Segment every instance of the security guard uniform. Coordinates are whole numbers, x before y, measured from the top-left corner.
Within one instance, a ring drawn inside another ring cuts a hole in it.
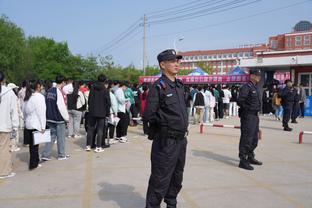
[[[283,112],[283,121],[282,119],[283,126],[285,131],[290,131],[293,129],[288,126],[288,123],[292,114],[293,107],[295,100],[295,95],[296,93],[293,87],[290,88],[286,86],[285,87],[282,91],[281,96],[282,100]]]
[[[151,155],[151,172],[146,199],[146,208],[156,208],[160,207],[161,202],[164,198],[168,208],[176,207],[177,201],[177,196],[182,187],[183,174],[185,163],[187,141],[186,136],[188,125],[188,120],[184,85],[180,80],[176,79],[174,82],[170,80],[163,74],[153,85],[150,89],[144,114],[144,120],[148,122],[150,126],[149,133],[149,138],[153,140]]]
[[[259,88],[251,81],[241,87],[237,103],[240,106],[239,113],[241,124],[241,134],[239,146],[239,154],[240,162],[239,167],[249,170],[253,170],[253,167],[249,164],[261,165],[262,163],[256,160],[254,152],[258,144],[259,122],[258,112],[261,110],[261,101]],[[256,74],[261,73],[256,71],[251,71],[250,74]]]

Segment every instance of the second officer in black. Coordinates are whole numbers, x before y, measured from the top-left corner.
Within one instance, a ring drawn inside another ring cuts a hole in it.
[[[250,164],[257,165],[262,165],[262,162],[255,159],[254,151],[258,145],[259,125],[259,120],[258,113],[261,109],[261,101],[259,89],[257,85],[261,79],[261,74],[260,70],[252,69],[254,70],[250,70],[250,81],[246,84],[241,87],[237,103],[240,106],[239,113],[241,124],[241,134],[239,146],[239,156],[240,160],[239,167],[244,169],[251,170],[255,169]]]
[[[187,141],[186,137],[188,126],[188,120],[184,86],[182,82],[176,78],[182,57],[176,54],[175,50],[170,49],[160,53],[157,57],[163,75],[151,86],[149,93],[143,119],[148,122],[150,126],[149,131],[149,139],[153,140],[151,155],[151,172],[146,199],[146,208],[159,208],[162,200],[167,204],[167,208],[175,208],[177,205],[177,196],[182,187],[183,174],[184,170],[185,162]]]

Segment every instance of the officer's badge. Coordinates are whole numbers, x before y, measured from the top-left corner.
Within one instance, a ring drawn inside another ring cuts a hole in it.
[[[172,95],[174,94],[168,94],[165,96],[170,97],[174,96]]]

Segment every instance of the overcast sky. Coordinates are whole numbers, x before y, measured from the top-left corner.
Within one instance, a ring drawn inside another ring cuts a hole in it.
[[[91,54],[95,55],[99,53],[104,56],[111,54],[114,59],[115,63],[125,66],[131,64],[141,68],[143,56],[143,27],[139,27],[121,41],[113,42],[112,47],[105,50],[107,43],[114,39],[138,20],[135,25],[142,23],[143,14],[147,14],[148,22],[166,19],[174,12],[183,15],[196,10],[186,10],[186,7],[207,2],[211,2],[210,8],[217,4],[236,2],[232,0],[225,1],[201,0],[196,1],[188,0],[88,0],[4,0],[0,0],[0,14],[5,15],[12,21],[24,30],[26,36],[45,36],[58,41],[66,41],[72,53],[86,56]],[[312,21],[312,1],[296,0],[240,0],[241,4],[249,4],[244,6],[237,4],[237,8],[228,9],[224,5],[224,11],[210,14],[198,12],[202,17],[193,18],[174,22],[161,24],[151,24],[147,29],[148,64],[153,65],[157,63],[156,57],[159,52],[168,48],[173,48],[174,41],[178,50],[182,51],[233,48],[243,44],[266,43],[269,36],[290,32],[295,24],[301,20]],[[151,15],[161,15],[158,20]],[[152,13],[156,11],[162,11],[162,13]],[[186,18],[192,16],[186,14]]]

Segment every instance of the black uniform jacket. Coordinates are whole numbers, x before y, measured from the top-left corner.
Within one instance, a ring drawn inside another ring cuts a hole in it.
[[[186,103],[185,96],[185,91],[183,83],[177,79],[174,82],[170,80],[163,74],[151,87],[147,99],[146,106],[143,119],[148,122],[153,126],[156,126],[157,128],[166,127],[173,130],[181,132],[186,132],[188,125],[188,120]]]
[[[240,110],[245,113],[256,113],[260,111],[261,109],[261,101],[259,88],[255,85],[254,84],[253,82],[249,81],[249,82],[243,85],[240,90],[238,99],[237,103],[240,107],[241,108]]]

